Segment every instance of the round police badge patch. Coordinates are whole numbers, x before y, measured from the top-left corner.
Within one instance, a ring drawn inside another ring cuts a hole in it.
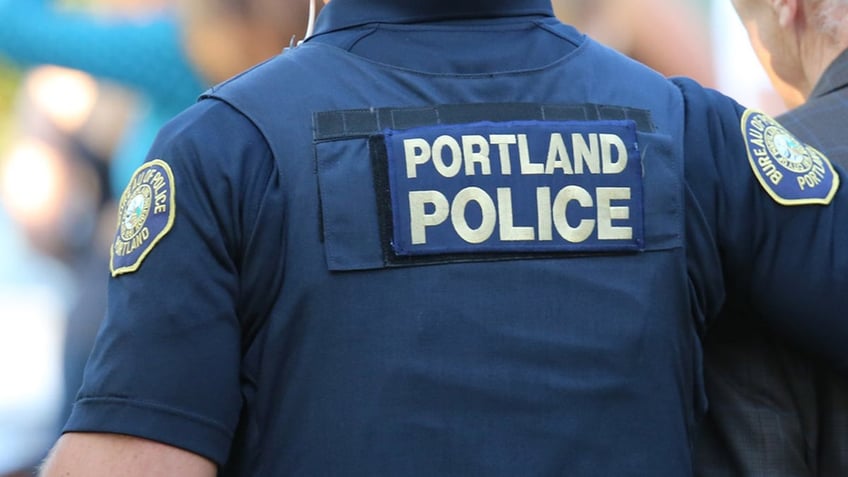
[[[837,191],[840,181],[827,157],[814,148],[803,143],[771,117],[759,111],[748,110],[743,115],[741,125],[750,163],[756,177],[763,188],[777,202],[784,205],[829,204]]]
[[[172,172],[168,164],[158,159],[142,165],[133,175],[119,202],[117,229],[111,251],[110,269],[113,276],[137,271],[144,259],[153,248],[168,232],[172,227],[175,213],[174,198],[174,180]]]

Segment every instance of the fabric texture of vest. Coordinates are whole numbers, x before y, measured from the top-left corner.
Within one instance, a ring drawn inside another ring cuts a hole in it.
[[[275,157],[286,205],[283,210],[263,212],[266,219],[283,223],[282,257],[267,260],[268,274],[283,276],[273,312],[263,322],[247,324],[251,339],[244,359],[244,419],[227,472],[240,475],[456,475],[682,476],[691,474],[691,440],[700,394],[700,347],[691,315],[684,244],[683,99],[679,90],[658,75],[591,41],[547,68],[499,74],[441,75],[391,68],[326,45],[307,43],[206,94],[227,103],[250,119],[266,138]],[[527,121],[541,125],[550,119],[583,121],[634,120],[642,166],[644,241],[639,251],[524,254],[432,254],[426,257],[391,257],[383,203],[393,201],[380,179],[378,151],[385,132],[432,124],[467,124],[482,121]]]

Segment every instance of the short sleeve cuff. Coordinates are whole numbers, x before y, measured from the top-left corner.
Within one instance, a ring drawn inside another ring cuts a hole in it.
[[[63,433],[72,432],[92,432],[122,434],[151,440],[183,449],[211,460],[220,466],[227,461],[233,435],[221,425],[204,418],[162,406],[118,397],[82,398],[75,403],[70,417],[63,429]]]

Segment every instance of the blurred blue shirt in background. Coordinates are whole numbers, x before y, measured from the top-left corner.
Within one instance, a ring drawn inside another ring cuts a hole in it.
[[[37,464],[58,434],[58,417],[61,401],[61,358],[65,311],[69,295],[69,284],[62,266],[30,249],[25,239],[2,207],[0,207],[0,474]]]

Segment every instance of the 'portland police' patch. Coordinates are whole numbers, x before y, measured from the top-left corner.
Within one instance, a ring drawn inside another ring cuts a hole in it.
[[[395,255],[401,257],[497,254],[593,253],[620,253],[637,252],[644,249],[644,202],[642,190],[642,166],[634,121],[534,121],[482,122],[385,131],[393,233],[391,243]]]
[[[165,236],[172,227],[175,215],[174,198],[174,179],[169,164],[157,159],[142,165],[134,174],[121,198],[118,211],[118,224],[114,242],[111,248],[111,258],[110,265],[112,276],[137,271],[144,259],[161,238]]]
[[[777,202],[784,205],[829,204],[834,196],[839,186],[839,178],[827,157],[814,148],[803,143],[771,117],[761,112],[749,110],[744,113],[741,122],[742,133],[745,139],[750,164],[759,182],[769,195]]]

